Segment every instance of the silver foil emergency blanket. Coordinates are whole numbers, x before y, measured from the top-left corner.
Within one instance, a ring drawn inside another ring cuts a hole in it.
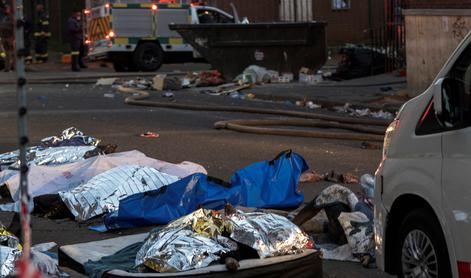
[[[99,144],[100,140],[90,136],[86,136],[80,131],[73,127],[71,127],[62,132],[61,136],[55,136],[42,139],[40,145],[27,148],[26,151],[26,157],[29,165],[44,165],[51,166],[71,163],[83,159],[84,155],[89,151],[95,150],[96,146]],[[13,169],[19,169],[19,151],[17,150],[11,152],[0,154],[0,171],[8,168]]]
[[[256,250],[260,258],[265,258],[270,257],[301,253],[305,249],[314,247],[313,241],[297,226],[283,216],[269,213],[269,214],[259,212],[247,213],[238,212],[234,214],[227,216],[232,226],[232,231],[230,238],[233,240],[251,247]]]
[[[138,252],[136,258],[136,268],[144,265],[158,272],[170,272],[185,271],[205,267],[220,259],[221,254],[237,250],[237,244],[231,240],[220,235],[224,227],[224,223],[221,217],[217,212],[209,210],[200,209],[188,215],[174,221],[162,229],[156,229],[151,231],[144,244]]]
[[[179,180],[178,177],[169,175],[161,172],[153,168],[134,165],[127,165],[114,168],[98,175],[93,178],[86,183],[66,192],[59,192],[60,197],[75,217],[77,221],[85,221],[93,217],[119,209],[119,201],[134,194],[158,189],[162,187],[173,183]]]
[[[0,277],[6,277],[13,274],[15,270],[15,266],[16,260],[20,257],[22,252],[22,248],[17,237],[13,235],[1,227],[0,228]]]
[[[68,146],[98,146],[101,140],[90,136],[85,136],[82,131],[79,130],[74,127],[71,127],[66,129],[62,132],[60,136],[54,136],[45,138],[41,140],[40,147],[45,148],[49,147]]]

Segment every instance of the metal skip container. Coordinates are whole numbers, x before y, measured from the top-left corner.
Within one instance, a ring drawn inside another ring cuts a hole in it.
[[[299,71],[303,66],[317,71],[325,62],[327,57],[326,36],[325,31],[326,23],[320,22],[295,22],[291,23],[264,23],[242,24],[171,24],[170,29],[176,31],[216,69],[220,71],[226,79],[233,79],[247,67],[251,65],[256,65],[264,67],[270,70],[275,70],[281,73],[292,73],[297,77]]]

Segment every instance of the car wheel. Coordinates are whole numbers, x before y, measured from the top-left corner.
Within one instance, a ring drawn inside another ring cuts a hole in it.
[[[163,62],[164,57],[164,53],[159,45],[155,43],[148,42],[140,45],[136,50],[134,54],[134,62],[140,71],[154,71],[158,70],[161,66]]]
[[[451,270],[446,243],[439,223],[429,211],[425,209],[421,209],[413,211],[406,216],[399,230],[399,239],[396,251],[396,258],[398,258],[398,276],[406,278],[440,278],[451,277]]]

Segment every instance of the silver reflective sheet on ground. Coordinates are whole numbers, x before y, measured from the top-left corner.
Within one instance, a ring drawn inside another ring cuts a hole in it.
[[[5,277],[9,276],[13,274],[15,270],[15,263],[17,259],[21,256],[21,251],[15,248],[8,247],[4,246],[0,246],[0,277]]]
[[[178,181],[178,177],[169,175],[161,172],[153,168],[134,165],[127,165],[114,168],[96,176],[86,183],[66,192],[59,192],[60,197],[75,217],[77,221],[84,221],[96,216],[119,209],[119,201],[127,197],[138,193],[155,190]]]
[[[48,148],[44,150],[40,150],[35,152],[35,158],[29,164],[40,166],[45,165],[49,166],[58,165],[75,162],[84,159],[84,156],[87,152],[95,150],[97,148],[94,146],[69,146],[65,147],[60,147]]]
[[[13,274],[15,270],[15,265],[16,261],[21,255],[21,247],[19,244],[19,239],[2,228],[0,228],[0,277],[6,277]]]
[[[90,136],[85,136],[83,132],[79,130],[74,127],[71,127],[66,129],[62,132],[60,136],[53,136],[45,138],[41,140],[41,146],[48,147],[52,147],[59,146],[64,141],[73,141],[74,145],[97,146],[101,140]]]
[[[136,259],[136,266],[144,265],[158,272],[168,272],[185,271],[205,267],[220,258],[219,255],[230,251],[229,248],[224,247],[215,240],[200,235],[187,228],[175,227],[157,231],[153,231],[137,254]]]
[[[232,231],[230,238],[238,242],[251,247],[256,250],[261,258],[300,253],[306,248],[313,245],[311,240],[301,229],[286,218],[275,214],[269,214],[257,212],[249,213],[238,212],[234,214],[227,216],[232,224]]]

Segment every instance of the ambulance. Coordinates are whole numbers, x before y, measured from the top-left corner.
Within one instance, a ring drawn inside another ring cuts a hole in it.
[[[169,56],[198,57],[198,53],[188,44],[184,41],[178,33],[169,29],[169,24],[235,23],[239,21],[236,11],[234,16],[214,7],[206,6],[202,3],[192,0],[162,0],[158,1],[144,0],[87,0],[85,10],[83,11],[85,19],[85,43],[88,47],[88,60],[105,60],[112,61],[115,71],[157,71]]]

